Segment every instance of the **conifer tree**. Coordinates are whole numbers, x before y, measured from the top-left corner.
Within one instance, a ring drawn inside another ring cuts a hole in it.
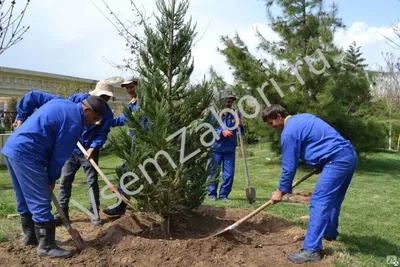
[[[122,129],[111,141],[118,156],[126,162],[126,169],[118,168],[117,173],[120,180],[127,171],[135,173],[137,181],[127,188],[132,191],[136,190],[133,198],[139,209],[144,211],[156,213],[164,219],[162,224],[164,233],[169,234],[171,220],[184,216],[190,211],[200,206],[206,195],[206,190],[208,170],[209,147],[214,137],[212,131],[203,124],[210,120],[209,116],[204,116],[204,110],[208,108],[212,100],[212,92],[210,84],[205,80],[199,84],[191,84],[190,78],[194,68],[194,62],[191,54],[196,33],[191,19],[185,20],[189,4],[188,0],[173,0],[169,1],[157,0],[157,10],[154,28],[144,22],[144,43],[139,52],[140,60],[138,64],[140,81],[138,89],[140,111],[136,113],[128,114],[127,126],[136,134],[133,139]]]
[[[344,66],[346,70],[352,72],[357,72],[362,71],[369,65],[364,63],[366,59],[362,57],[362,52],[360,51],[361,47],[360,46],[358,47],[356,46],[356,42],[352,42],[348,49],[345,53],[344,62]]]
[[[341,18],[337,17],[338,7],[335,3],[328,9],[324,8],[325,0],[265,0],[270,28],[279,36],[279,40],[271,40],[269,36],[264,36],[257,31],[260,42],[258,48],[267,56],[272,56],[272,60],[258,59],[253,56],[237,34],[234,38],[222,37],[224,47],[219,51],[226,56],[228,64],[232,67],[235,78],[240,85],[257,97],[260,104],[269,105],[263,100],[267,98],[272,103],[280,103],[292,114],[307,112],[316,114],[332,125],[347,138],[353,142],[358,152],[370,151],[381,146],[380,139],[384,131],[379,121],[368,115],[367,110],[372,106],[368,80],[363,72],[359,72],[355,75],[345,70],[343,62],[343,52],[334,44],[333,40],[335,31],[344,27]],[[278,134],[271,131],[267,131],[275,149],[279,148]],[[259,87],[265,95],[264,99],[259,94]]]

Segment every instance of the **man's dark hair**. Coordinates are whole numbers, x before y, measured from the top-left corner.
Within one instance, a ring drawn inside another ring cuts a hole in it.
[[[280,114],[282,118],[286,118],[289,114],[281,105],[277,104],[274,104],[270,106],[265,108],[262,112],[262,117],[263,121],[267,121],[267,119],[276,119],[278,114]]]

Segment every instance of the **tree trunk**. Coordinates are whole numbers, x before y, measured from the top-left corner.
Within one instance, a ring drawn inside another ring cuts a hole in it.
[[[163,219],[165,220],[161,223],[161,228],[164,235],[167,236],[170,234],[170,216],[167,217]]]
[[[399,152],[400,142],[400,136],[399,134],[397,145],[397,152]]]

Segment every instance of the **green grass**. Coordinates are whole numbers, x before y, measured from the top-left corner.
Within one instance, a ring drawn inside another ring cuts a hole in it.
[[[398,228],[400,217],[400,199],[397,192],[400,187],[400,154],[380,152],[370,155],[365,159],[361,159],[343,205],[340,220],[340,236],[338,242],[334,242],[334,247],[339,247],[345,252],[338,254],[335,260],[335,266],[386,266],[386,255],[396,255],[400,258],[400,232]],[[248,165],[252,186],[256,188],[257,196],[257,202],[252,205],[248,204],[245,194],[245,184],[244,165],[239,152],[237,156],[235,180],[233,190],[230,196],[230,200],[225,202],[211,202],[206,198],[204,205],[224,206],[253,209],[268,200],[278,183],[280,172],[280,165],[279,158],[265,148],[258,145],[247,148],[254,155],[248,158]],[[9,235],[19,230],[19,222],[17,218],[5,218],[7,214],[16,213],[15,206],[15,199],[10,180],[6,168],[1,168],[0,173],[0,240]],[[300,222],[299,217],[308,214],[308,205],[283,202],[266,209],[265,213],[295,222],[302,227],[306,226]],[[76,177],[72,198],[86,208],[89,201],[83,171],[79,170]],[[113,178],[115,166],[122,162],[112,155],[101,156],[100,167],[116,186],[116,182]],[[318,176],[314,176],[297,187],[301,189],[313,190]],[[305,166],[300,166],[296,176],[296,180],[311,170]],[[101,199],[101,208],[107,207],[116,200]],[[105,183],[101,181],[100,188],[104,187]],[[72,206],[73,211],[79,209]],[[266,157],[272,158],[267,162]],[[57,188],[54,193],[58,194]]]

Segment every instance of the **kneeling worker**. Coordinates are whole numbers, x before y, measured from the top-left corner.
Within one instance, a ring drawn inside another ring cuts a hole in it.
[[[71,257],[72,253],[57,246],[55,240],[55,222],[51,210],[52,191],[56,181],[60,177],[62,167],[72,154],[77,142],[81,136],[85,126],[94,123],[106,115],[106,106],[104,100],[97,96],[92,96],[80,103],[74,103],[68,100],[60,99],[53,99],[45,104],[35,112],[10,136],[1,152],[5,155],[8,169],[16,196],[17,210],[20,215],[23,233],[22,245],[34,245],[39,244],[37,251],[38,255],[62,258]]]
[[[350,142],[342,137],[334,128],[313,114],[301,114],[290,116],[286,110],[280,105],[272,105],[263,111],[262,118],[272,128],[278,129],[281,133],[282,161],[282,175],[277,189],[270,198],[273,204],[281,202],[283,194],[292,194],[292,183],[295,176],[299,160],[300,158],[307,164],[321,171],[320,175],[310,202],[310,218],[306,235],[302,249],[298,253],[288,254],[288,259],[295,263],[315,262],[321,260],[322,239],[335,240],[339,234],[338,229],[340,209],[353,176],[358,162],[358,158],[354,148]]]

